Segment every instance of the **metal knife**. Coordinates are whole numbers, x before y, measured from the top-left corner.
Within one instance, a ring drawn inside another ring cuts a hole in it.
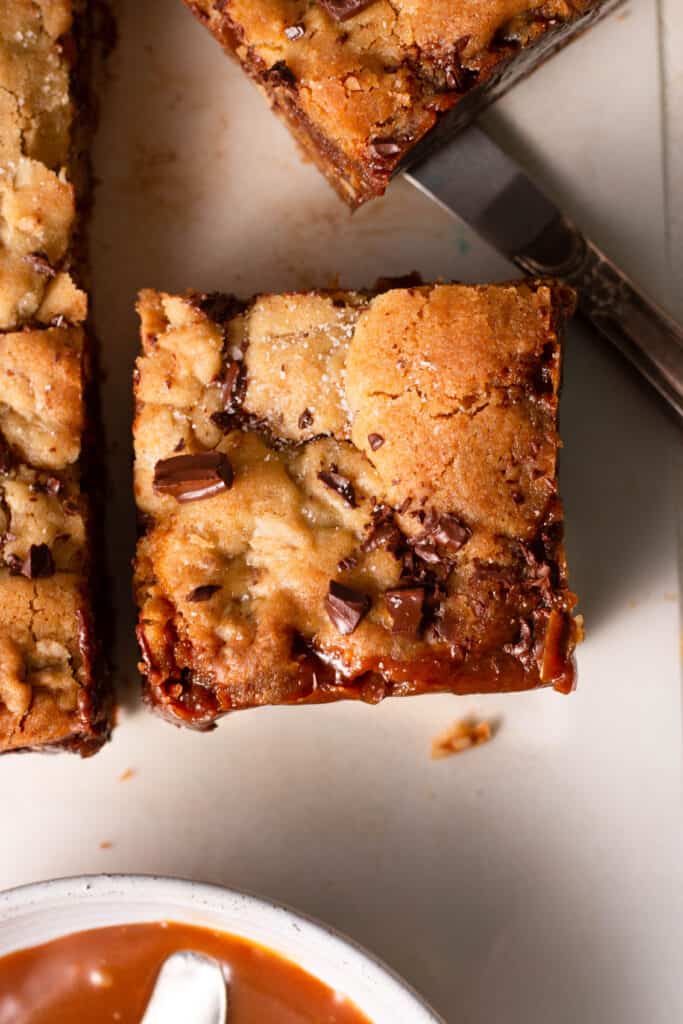
[[[466,221],[489,243],[528,274],[554,276],[578,290],[578,310],[640,371],[683,421],[683,330],[649,298],[572,223],[493,140],[477,126],[470,126],[453,141],[403,172],[409,181],[451,213]]]

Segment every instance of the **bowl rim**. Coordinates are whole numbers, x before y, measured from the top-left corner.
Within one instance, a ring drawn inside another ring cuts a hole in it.
[[[163,901],[171,896],[177,900],[176,909],[166,920],[183,922],[182,911],[189,914],[191,906],[200,912],[210,906],[218,912],[230,902],[239,903],[265,921],[275,914],[286,919],[301,936],[322,943],[341,954],[345,951],[357,960],[371,984],[383,986],[388,995],[405,1002],[405,1010],[417,1024],[445,1024],[444,1020],[413,987],[379,957],[336,928],[287,904],[260,896],[248,890],[197,881],[188,878],[150,874],[120,873],[99,873],[64,877],[25,884],[0,891],[0,926],[21,920],[22,914],[40,909],[41,904],[71,900],[77,895],[83,904],[113,897],[132,898]],[[69,928],[55,936],[71,934],[99,926],[88,922],[81,927]],[[272,948],[277,954],[296,963],[294,956],[281,949]],[[14,947],[17,951],[40,943],[35,942]],[[348,991],[349,998],[356,1003],[353,991]],[[219,930],[220,925],[204,925]],[[188,919],[186,923],[201,925]],[[249,941],[261,941],[244,936]],[[230,932],[227,924],[223,930]],[[262,944],[268,948],[267,939]]]

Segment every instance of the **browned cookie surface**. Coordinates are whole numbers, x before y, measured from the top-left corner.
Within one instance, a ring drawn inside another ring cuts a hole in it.
[[[245,304],[223,297],[143,292],[140,299],[143,347],[136,375],[136,496],[144,529],[137,552],[136,589],[140,608],[139,631],[148,698],[177,720],[206,725],[226,710],[260,704],[310,702],[448,690],[463,692],[573,686],[572,652],[577,638],[562,543],[562,509],[557,490],[557,401],[561,356],[559,330],[573,298],[560,286],[534,281],[496,286],[433,285],[390,290],[374,295],[344,291],[261,296]]]
[[[599,0],[219,0],[185,0],[226,49],[236,53],[243,66],[267,94],[275,110],[285,118],[300,143],[351,206],[382,193],[392,172],[419,142],[451,111],[448,131],[455,130],[515,78],[527,71],[614,1]]]

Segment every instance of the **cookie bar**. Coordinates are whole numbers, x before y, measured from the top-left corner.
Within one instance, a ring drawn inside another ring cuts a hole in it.
[[[0,751],[62,747],[89,754],[98,749],[108,733],[108,711],[95,640],[89,582],[92,568],[90,514],[87,496],[89,476],[84,442],[93,432],[88,396],[91,373],[91,348],[86,327],[87,297],[81,283],[84,248],[79,212],[86,199],[87,166],[83,151],[85,111],[75,100],[81,89],[81,51],[84,5],[64,0],[7,0],[0,9]]]
[[[139,616],[138,631],[147,701],[175,721],[206,728],[228,710],[267,704],[293,704],[447,691],[457,693],[524,690],[548,685],[567,693],[574,685],[573,651],[579,634],[562,541],[563,515],[557,485],[557,415],[562,323],[573,307],[573,293],[553,282],[531,281],[495,286],[434,285],[397,288],[373,294],[343,291],[265,295],[243,303],[227,295],[140,293],[143,351],[136,369],[135,488],[143,532],[138,546],[135,579]]]
[[[227,51],[234,53],[288,125],[302,147],[351,207],[384,193],[391,175],[438,141],[451,137],[485,106],[591,22],[617,5],[618,0],[477,0],[465,3],[447,0],[185,0]]]

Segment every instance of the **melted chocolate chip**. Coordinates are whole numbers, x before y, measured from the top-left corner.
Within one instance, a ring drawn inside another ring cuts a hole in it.
[[[284,29],[284,34],[290,41],[294,41],[303,37],[305,33],[305,28],[301,23],[288,26]]]
[[[343,22],[366,8],[374,0],[318,0],[319,5],[323,7],[336,21]]]
[[[55,269],[50,265],[49,261],[45,255],[41,253],[31,253],[23,257],[24,262],[30,265],[35,272],[48,278],[53,278],[57,275]]]
[[[424,588],[396,589],[385,592],[384,598],[392,623],[392,633],[407,633],[416,634],[419,630],[422,617],[425,594]]]
[[[421,560],[433,566],[449,559],[466,544],[471,536],[471,531],[452,514],[444,514],[438,518],[432,510],[423,520],[424,531],[414,538],[412,546],[415,553]]]
[[[356,508],[357,504],[354,487],[352,483],[348,478],[337,472],[336,467],[332,466],[330,471],[322,471],[318,473],[318,478],[328,487],[334,491],[352,508]]]
[[[444,514],[438,521],[432,532],[435,541],[450,553],[454,553],[467,543],[471,536],[471,531],[453,515],[449,514]]]
[[[341,635],[350,635],[355,630],[370,608],[372,599],[366,594],[331,580],[328,593],[325,599],[325,609],[331,622]]]
[[[388,159],[401,153],[403,148],[400,143],[393,139],[375,139],[370,142],[370,147],[376,157],[383,159]]]
[[[207,452],[198,454],[174,456],[157,462],[154,473],[154,489],[160,494],[174,496],[178,502],[186,502],[210,497],[230,488],[233,481],[232,467],[226,455],[216,452]]]
[[[305,408],[301,414],[298,421],[298,426],[300,430],[304,430],[311,426],[313,422],[313,415],[309,408]]]
[[[368,443],[372,451],[376,451],[378,449],[383,445],[385,441],[384,437],[377,433],[370,433],[368,436]]]
[[[189,602],[195,603],[204,602],[208,600],[218,591],[222,589],[221,585],[206,584],[198,586],[188,593],[186,600]]]
[[[31,545],[27,555],[21,567],[21,574],[29,579],[43,578],[52,576],[55,572],[55,564],[50,550],[46,543],[38,545]]]

